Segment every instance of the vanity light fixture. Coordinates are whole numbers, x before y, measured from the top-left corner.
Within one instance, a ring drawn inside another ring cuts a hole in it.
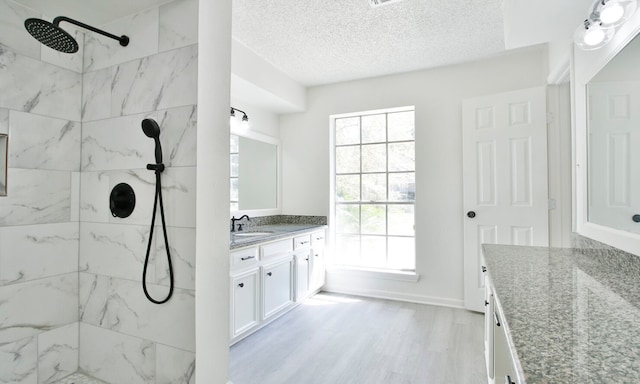
[[[590,11],[588,18],[578,28],[574,34],[574,41],[582,50],[594,50],[600,48],[608,43],[613,37],[615,33],[615,28],[621,25],[633,15],[637,7],[637,0],[596,0]]]
[[[243,111],[233,107],[231,107],[230,110],[230,126],[232,130],[234,129],[238,129],[241,131],[245,131],[249,130],[249,119],[247,114]],[[237,123],[236,118],[236,112],[242,113],[242,119],[240,124]]]
[[[231,107],[230,114],[231,119],[235,118],[235,113],[236,111],[239,112],[243,114],[242,121],[244,122],[248,122],[248,120],[249,120],[247,115],[245,112],[233,107]]]

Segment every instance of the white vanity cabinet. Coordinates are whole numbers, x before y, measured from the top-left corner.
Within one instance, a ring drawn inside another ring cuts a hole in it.
[[[256,245],[232,250],[230,254],[231,260],[230,280],[231,284],[230,317],[230,331],[231,345],[266,325],[291,309],[315,292],[319,291],[324,284],[324,264],[325,230],[305,233],[278,240],[269,241]]]
[[[508,345],[502,313],[496,303],[495,293],[492,288],[489,277],[485,276],[485,327],[484,331],[485,351],[485,359],[487,367],[488,384],[518,384],[514,362]],[[486,271],[484,266],[482,271]]]

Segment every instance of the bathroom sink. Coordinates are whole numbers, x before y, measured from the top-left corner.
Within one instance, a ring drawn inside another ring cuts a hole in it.
[[[256,231],[254,232],[237,232],[232,235],[235,237],[248,237],[263,236],[272,234],[274,232],[264,231]]]

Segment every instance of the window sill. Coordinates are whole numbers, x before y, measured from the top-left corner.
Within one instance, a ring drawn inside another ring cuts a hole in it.
[[[419,281],[420,275],[413,271],[403,271],[381,270],[353,267],[341,266],[333,266],[327,268],[327,273],[332,274],[353,276],[358,277],[373,278],[391,280],[409,282],[417,283]]]

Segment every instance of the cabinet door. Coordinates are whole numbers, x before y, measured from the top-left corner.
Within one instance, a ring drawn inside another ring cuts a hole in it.
[[[484,334],[485,348],[485,360],[487,368],[487,372],[490,382],[493,382],[494,378],[494,300],[493,295],[489,281],[489,280],[485,275],[485,330]]]
[[[313,255],[311,265],[311,275],[310,290],[313,291],[320,289],[324,285],[325,281],[325,272],[324,251],[323,247],[319,249],[315,247],[312,251]]]
[[[296,253],[296,302],[304,298],[308,295],[310,286],[310,274],[311,270],[310,265],[311,265],[310,258],[310,250],[305,252]]]
[[[513,363],[508,345],[506,334],[504,330],[503,319],[502,315],[498,310],[497,306],[494,306],[494,325],[494,377],[496,383],[507,383],[507,375],[512,383],[515,383],[516,379],[515,372],[513,369],[514,364]]]
[[[231,290],[232,294],[231,311],[231,337],[234,338],[249,329],[258,324],[259,319],[258,300],[258,290],[259,286],[258,277],[258,268],[257,269],[233,276],[231,277],[232,285]]]
[[[262,275],[263,281],[263,319],[266,319],[292,304],[292,283],[293,259],[289,258],[263,267],[263,271]]]

